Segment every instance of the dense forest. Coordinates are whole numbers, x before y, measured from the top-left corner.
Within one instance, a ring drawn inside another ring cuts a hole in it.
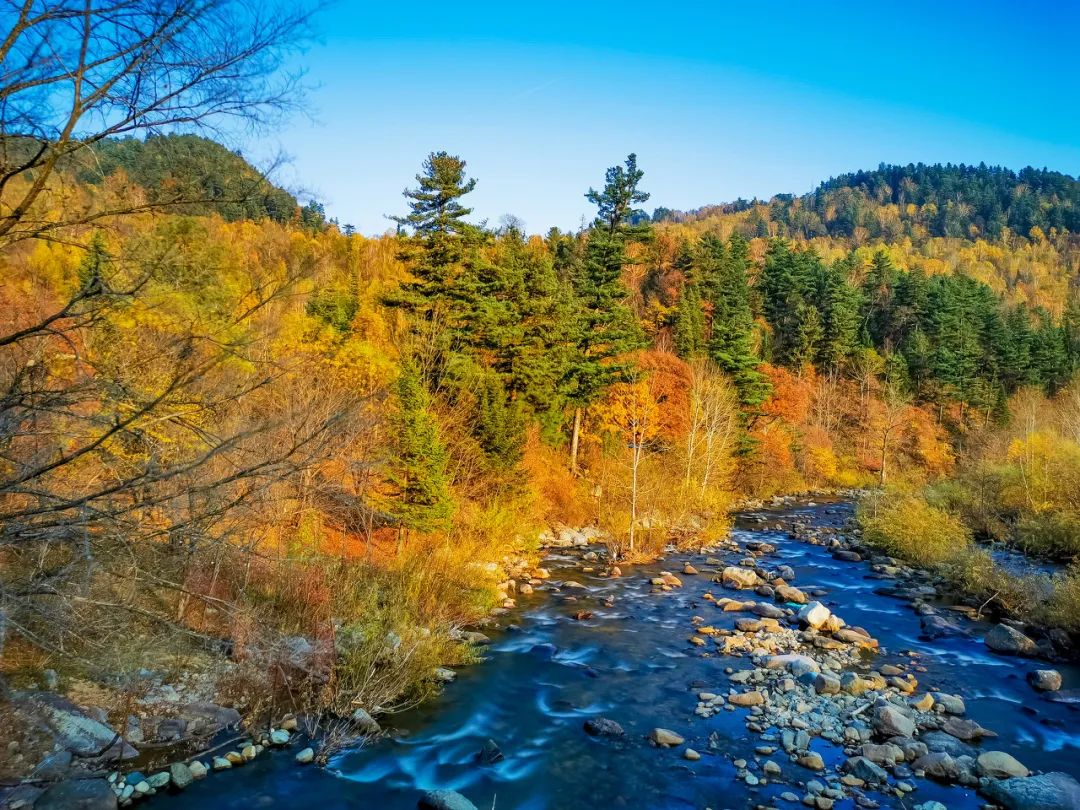
[[[764,203],[742,201],[683,214],[663,208],[654,210],[653,221],[693,218],[717,210],[736,213],[763,204],[767,209],[752,219],[758,235],[768,235],[773,222],[781,235],[808,239],[818,236],[829,236],[883,239],[942,237],[999,239],[1010,233],[1022,236],[1067,231],[1075,233],[1080,219],[1080,182],[1067,174],[1028,167],[1016,173],[1003,167],[911,164],[901,167],[882,164],[876,170],[853,172],[825,181],[814,191],[801,196],[781,194]]]

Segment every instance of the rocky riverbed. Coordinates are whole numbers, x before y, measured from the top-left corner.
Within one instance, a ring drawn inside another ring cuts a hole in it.
[[[1025,627],[980,620],[974,608],[945,600],[928,576],[867,552],[850,528],[851,504],[842,502],[745,511],[728,540],[696,553],[674,553],[658,564],[613,568],[598,544],[552,547],[538,576],[517,583],[517,603],[491,631],[486,663],[460,671],[439,699],[393,719],[394,730],[363,748],[343,751],[325,769],[295,766],[307,743],[302,736],[285,734],[248,760],[241,756],[226,773],[211,773],[177,793],[163,782],[152,805],[174,810],[267,807],[487,808],[640,807],[704,808],[787,807],[1058,808],[1080,807],[1079,669],[1070,664],[1071,639]]]

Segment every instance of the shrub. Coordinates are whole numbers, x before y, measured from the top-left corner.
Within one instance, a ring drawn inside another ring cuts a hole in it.
[[[1076,512],[1064,510],[1044,511],[1022,517],[1016,527],[1016,538],[1019,545],[1027,553],[1060,559],[1074,559],[1080,556],[1080,516]]]
[[[1048,624],[1072,632],[1080,632],[1080,564],[1074,564],[1067,573],[1055,578],[1052,591],[1049,598],[1046,602],[1043,611],[1044,619]]]
[[[867,542],[893,556],[931,566],[946,562],[969,549],[972,542],[971,533],[956,516],[930,504],[920,496],[890,490],[870,496],[859,503],[858,516]]]

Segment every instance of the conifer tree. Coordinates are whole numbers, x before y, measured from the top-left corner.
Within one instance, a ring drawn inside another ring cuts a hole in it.
[[[402,228],[408,230],[399,258],[406,263],[413,279],[402,284],[398,291],[387,298],[386,303],[413,313],[424,332],[423,340],[431,357],[425,357],[426,365],[445,365],[455,319],[459,312],[453,305],[454,296],[462,293],[457,287],[461,280],[463,262],[470,257],[483,237],[483,231],[465,220],[473,210],[462,205],[460,199],[475,188],[476,180],[465,176],[465,161],[444,151],[431,153],[424,162],[422,172],[416,175],[417,187],[403,191],[411,209],[407,215],[390,217]]]
[[[647,240],[651,232],[647,219],[635,225],[642,212],[634,206],[647,200],[650,195],[637,189],[644,172],[637,168],[636,156],[631,154],[623,165],[608,169],[603,191],[589,190],[585,196],[598,207],[597,217],[589,230],[582,262],[572,265],[575,291],[578,303],[578,315],[575,329],[576,349],[569,372],[571,396],[575,409],[570,465],[576,469],[577,454],[581,425],[581,409],[591,404],[607,386],[624,379],[631,366],[625,356],[644,345],[641,329],[628,304],[629,293],[622,282],[622,270],[628,262],[627,247],[630,243]]]
[[[767,379],[758,369],[760,361],[754,350],[753,325],[748,276],[749,257],[747,242],[735,233],[726,245],[715,235],[707,235],[702,239],[700,251],[704,268],[702,274],[712,292],[712,313],[711,334],[708,347],[710,357],[719,368],[732,377],[742,407],[754,408],[766,400],[770,391]]]
[[[679,356],[685,359],[693,359],[703,355],[705,348],[705,316],[697,284],[686,284],[676,306],[673,326],[675,347]]]
[[[401,538],[409,531],[430,532],[446,528],[453,511],[453,503],[447,476],[448,453],[440,435],[439,427],[430,411],[430,400],[419,370],[414,362],[410,360],[403,363],[397,385],[398,410],[395,419],[394,451],[388,480],[396,492],[391,510],[397,520]]]

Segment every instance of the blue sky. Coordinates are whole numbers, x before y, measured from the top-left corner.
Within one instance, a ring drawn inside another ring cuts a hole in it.
[[[653,195],[646,207],[687,208],[744,197],[806,192],[828,176],[885,162],[977,162],[1040,166],[1080,174],[1080,74],[1075,55],[1080,28],[1080,2],[857,2],[679,3],[601,2],[372,4],[342,0],[320,19],[321,40],[298,59],[313,86],[308,98],[310,111],[246,150],[256,156],[281,148],[291,159],[281,178],[324,201],[328,214],[371,234],[387,230],[385,215],[404,211],[402,195],[429,151],[444,149],[464,158],[479,184],[470,198],[478,219],[516,214],[532,232],[577,227],[590,210],[582,194],[602,182],[604,170],[634,151],[647,175],[642,186]]]

